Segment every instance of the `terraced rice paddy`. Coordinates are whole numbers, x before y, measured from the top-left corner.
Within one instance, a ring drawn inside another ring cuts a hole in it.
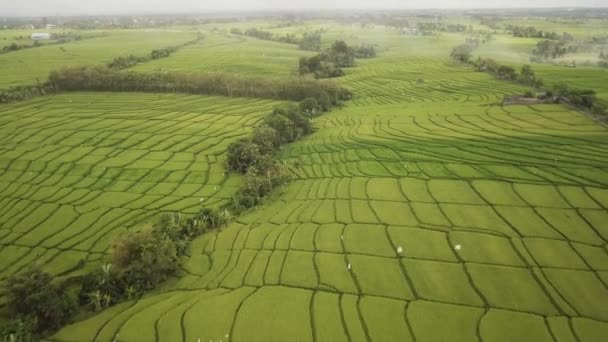
[[[285,77],[295,74],[297,67],[297,61],[299,57],[312,55],[313,53],[300,50],[294,45],[262,40],[246,37],[214,34],[210,33],[201,43],[183,48],[168,59],[160,59],[149,63],[141,64],[133,68],[134,71],[167,71],[190,72],[226,72],[250,76]]]
[[[0,280],[35,264],[54,275],[76,271],[79,262],[84,261],[88,265],[96,265],[106,253],[113,239],[163,211],[198,212],[201,205],[222,204],[240,185],[240,179],[225,173],[223,166],[223,153],[230,142],[245,135],[276,103],[265,100],[175,95],[74,93],[38,99],[3,107],[0,118]]]
[[[353,102],[316,120],[317,133],[282,150],[279,157],[291,163],[296,181],[277,192],[276,197],[220,232],[206,235],[194,241],[180,281],[159,293],[115,307],[82,322],[66,327],[53,337],[58,341],[138,341],[468,341],[602,341],[608,334],[608,225],[608,130],[576,112],[556,105],[502,107],[497,105],[505,94],[519,93],[521,88],[448,63],[446,50],[419,50],[397,55],[408,47],[395,46],[374,60],[363,61],[341,81],[356,93]],[[449,37],[417,44],[447,43]]]

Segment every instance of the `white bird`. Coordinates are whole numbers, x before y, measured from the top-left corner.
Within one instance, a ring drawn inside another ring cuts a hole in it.
[[[402,253],[403,249],[400,245],[397,249],[397,253],[400,254]]]
[[[341,240],[345,239],[344,238],[343,234],[342,236],[341,234]]]
[[[458,245],[455,245],[455,250],[460,250],[461,249],[461,245],[460,244],[456,244]]]
[[[351,265],[349,262],[347,266],[348,270],[351,270]]]
[[[204,197],[201,197],[200,200],[200,202],[203,202],[204,201]]]

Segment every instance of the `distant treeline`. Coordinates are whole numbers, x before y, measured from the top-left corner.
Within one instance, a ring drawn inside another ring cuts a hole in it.
[[[321,36],[322,30],[318,30],[304,33],[303,37],[299,38],[293,34],[277,35],[269,31],[262,30],[255,28],[250,28],[244,31],[237,28],[232,28],[229,33],[236,35],[242,35],[264,40],[273,41],[296,45],[302,50],[315,51],[319,51],[321,48]]]
[[[195,44],[203,40],[205,36],[199,32],[196,39],[189,41],[179,45],[171,46],[159,49],[155,49],[151,51],[149,55],[145,56],[134,56],[136,55],[121,56],[114,59],[106,65],[110,68],[120,70],[126,69],[134,66],[140,63],[143,63],[152,60],[169,57],[173,53],[179,50],[180,48]]]
[[[344,72],[342,68],[355,66],[355,58],[372,58],[376,56],[376,52],[374,46],[364,45],[356,47],[350,47],[343,41],[336,41],[330,48],[312,57],[301,57],[299,61],[299,66],[298,71],[300,75],[312,75],[316,78],[330,78],[343,76]]]
[[[532,26],[518,26],[509,24],[505,25],[505,29],[511,31],[514,37],[542,38],[552,40],[559,40],[564,42],[568,42],[574,40],[574,38],[570,33],[564,32],[561,34],[554,32],[539,30]]]
[[[468,32],[472,33],[474,31],[472,25],[456,24],[447,24],[439,22],[419,22],[416,26],[419,30],[424,31],[433,31],[450,32],[459,33],[464,32]]]

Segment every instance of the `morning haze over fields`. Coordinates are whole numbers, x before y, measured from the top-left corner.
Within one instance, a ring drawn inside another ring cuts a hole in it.
[[[217,2],[187,0],[25,1],[0,3],[0,341],[22,342],[141,341],[321,341],[604,342],[608,335],[608,6],[603,0],[467,1],[323,1],[229,0]]]

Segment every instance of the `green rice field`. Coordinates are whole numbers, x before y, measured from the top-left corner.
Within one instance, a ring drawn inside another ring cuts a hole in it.
[[[225,72],[239,75],[283,78],[295,74],[299,57],[314,55],[293,45],[226,34],[231,27],[255,27],[299,35],[322,26],[324,47],[341,38],[351,44],[376,44],[378,57],[360,60],[336,81],[353,92],[353,100],[314,119],[315,133],[280,149],[275,158],[287,165],[294,181],[275,190],[261,205],[234,219],[227,227],[207,233],[192,241],[178,276],[145,296],[82,316],[46,339],[53,342],[130,341],[322,341],[603,342],[608,334],[608,128],[572,108],[557,104],[501,106],[504,97],[524,93],[528,88],[450,61],[450,49],[464,41],[465,34],[444,33],[431,36],[408,36],[380,25],[350,25],[318,20],[285,27],[259,21],[221,24],[160,32],[118,30],[105,37],[64,44],[66,53],[54,45],[0,55],[0,87],[33,82],[58,66],[85,63],[100,65],[119,55],[146,54],[152,49],[185,42],[200,28],[206,38],[167,57],[132,67],[133,71]],[[77,275],[99,267],[108,257],[113,240],[170,211],[193,215],[204,205],[225,205],[243,184],[242,176],[228,173],[224,165],[228,144],[249,134],[279,102],[260,99],[177,94],[69,92],[0,106],[0,281],[35,265],[56,276]],[[547,83],[562,81],[593,90],[606,99],[605,70],[533,65]],[[537,40],[500,36],[474,53],[512,65],[521,65]],[[45,53],[44,63],[36,63],[36,56]],[[584,28],[577,26],[572,30],[582,36]]]
[[[107,32],[107,36],[89,39],[62,44],[45,46],[21,50],[0,55],[0,89],[21,85],[37,84],[46,80],[50,72],[65,66],[73,66],[87,64],[104,64],[119,56],[127,56],[131,54],[138,56],[146,56],[152,49],[182,44],[197,37],[193,31],[167,30],[163,31],[157,30],[145,30],[137,31],[117,30],[111,32]],[[41,62],[40,56],[44,56],[45,61]]]
[[[0,278],[5,278],[34,264],[53,274],[64,274],[78,269],[79,262],[94,265],[105,255],[113,239],[164,211],[197,212],[202,204],[218,204],[230,197],[240,184],[240,178],[226,174],[223,165],[223,153],[230,142],[245,135],[275,104],[267,100],[223,98],[179,95],[103,94],[78,93],[49,97],[3,107],[0,123],[1,210],[0,215]]]

